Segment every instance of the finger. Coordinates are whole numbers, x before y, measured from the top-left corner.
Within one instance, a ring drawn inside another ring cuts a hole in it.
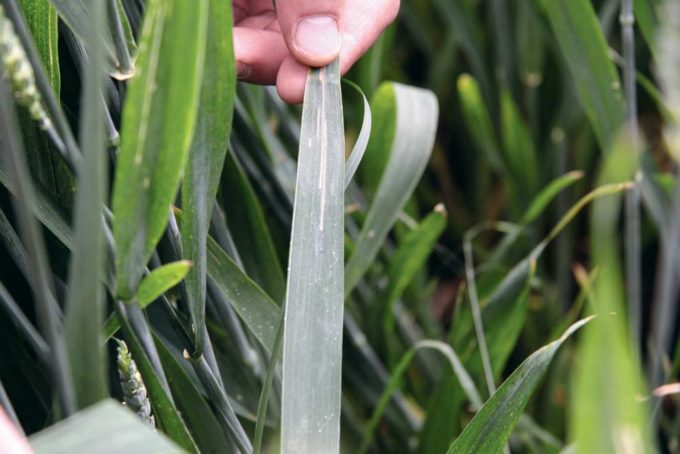
[[[301,63],[291,55],[288,55],[282,62],[280,66],[276,83],[279,96],[286,102],[290,104],[298,104],[303,101],[306,82],[309,68]]]
[[[277,79],[277,74],[282,61],[289,53],[281,34],[277,32],[240,27],[234,27],[234,48],[237,65],[237,73],[239,80],[260,84],[274,84]]]
[[[347,0],[343,21],[343,43],[340,55],[340,68],[343,75],[366,52],[390,23],[395,19],[399,9],[399,0]]]
[[[317,67],[326,65],[335,59],[339,54],[342,44],[342,16],[345,0],[277,0],[277,15],[283,36],[291,54],[301,63],[308,66]]]

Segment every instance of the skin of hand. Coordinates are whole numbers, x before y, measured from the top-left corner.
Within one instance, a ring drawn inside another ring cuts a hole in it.
[[[276,0],[276,8],[271,0],[233,0],[234,14],[234,46],[239,80],[260,84],[276,84],[279,95],[287,103],[300,103],[303,99],[307,74],[310,67],[324,66],[339,56],[342,75],[364,54],[396,16],[399,8],[399,0]]]

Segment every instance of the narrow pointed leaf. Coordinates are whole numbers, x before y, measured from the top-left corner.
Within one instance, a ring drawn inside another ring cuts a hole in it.
[[[349,80],[344,80],[345,83],[356,91],[361,96],[363,103],[363,118],[361,127],[355,144],[345,164],[345,188],[348,187],[361,161],[368,144],[370,136],[372,124],[372,117],[370,105],[364,94],[358,86]]]
[[[144,279],[141,283],[136,296],[137,302],[142,310],[150,304],[160,297],[161,295],[181,282],[187,274],[192,265],[190,261],[179,261],[164,265],[154,270],[148,275]],[[120,321],[117,313],[113,313],[107,320],[102,331],[104,340],[107,341],[120,329]]]
[[[153,270],[149,275],[144,278],[139,287],[137,294],[137,300],[141,307],[145,307],[164,293],[181,282],[192,267],[192,262],[185,260],[167,264]]]
[[[244,271],[278,304],[282,303],[285,296],[285,279],[280,260],[276,252],[271,232],[265,221],[264,211],[255,193],[254,189],[234,155],[230,153],[226,158],[221,185],[221,190],[228,202],[223,204],[229,231],[239,252]]]
[[[592,127],[602,150],[607,151],[613,136],[622,124],[624,117],[624,107],[619,76],[613,63],[610,59],[606,39],[599,25],[597,16],[590,0],[539,0],[548,18],[575,85],[579,101]]]
[[[141,37],[137,76],[131,80],[123,115],[120,151],[113,194],[114,232],[116,248],[116,273],[118,281],[117,295],[126,300],[134,295],[146,264],[167,223],[169,207],[174,200],[193,133],[199,97],[200,81],[206,40],[207,0],[192,2],[174,2],[167,0],[151,0],[146,7],[146,17]]]
[[[520,114],[517,106],[508,91],[503,90],[500,97],[501,113],[501,128],[504,154],[508,169],[512,177],[510,187],[515,199],[515,203],[519,203],[522,207],[534,196],[538,186],[538,165],[535,147],[527,126]]]
[[[183,256],[194,263],[185,281],[192,324],[197,327],[205,325],[206,267],[206,243],[212,211],[227,148],[232,119],[236,80],[236,73],[233,52],[231,25],[232,21],[231,2],[219,0],[209,0],[208,5],[207,43],[197,120],[182,187],[182,208],[184,216],[181,225]],[[194,355],[203,352],[204,330],[198,329],[194,334]]]
[[[281,313],[279,308],[273,300],[246,275],[220,247],[215,241],[208,238],[208,255],[207,270],[210,277],[219,288],[248,328],[269,353],[274,343]]]
[[[383,329],[386,345],[389,349],[391,337],[394,331],[394,306],[413,279],[416,273],[422,270],[431,254],[439,237],[445,228],[447,221],[447,214],[442,204],[438,205],[416,228],[408,233],[390,261],[388,272],[389,283],[386,293],[383,318]]]
[[[568,337],[591,319],[584,319],[574,324],[557,340],[536,351],[523,362],[498,389],[483,406],[448,450],[449,454],[461,452],[501,452],[514,427],[517,423],[527,403],[549,366],[551,361],[558,349]]]
[[[104,16],[102,1],[92,5],[92,16],[88,36],[90,45],[89,66],[86,72],[82,106],[81,145],[84,154],[79,174],[75,211],[74,232],[78,239],[71,257],[64,327],[67,347],[70,359],[79,408],[84,408],[108,396],[107,369],[107,360],[102,343],[102,333],[100,327],[104,318],[105,304],[103,283],[105,260],[105,239],[102,223],[103,209],[108,187],[108,169],[105,148],[104,106],[100,99],[105,76],[102,69],[104,58],[103,50],[98,36]]]
[[[478,82],[471,76],[467,74],[463,74],[458,79],[457,83],[458,93],[460,97],[463,118],[467,126],[468,131],[478,148],[484,153],[486,159],[496,172],[502,172],[506,169],[500,153],[499,141],[494,130],[492,121],[486,105],[482,96]]]

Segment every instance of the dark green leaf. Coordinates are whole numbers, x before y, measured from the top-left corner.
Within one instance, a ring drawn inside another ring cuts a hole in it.
[[[215,241],[209,237],[207,247],[207,270],[210,277],[219,288],[249,329],[262,345],[270,352],[276,337],[276,332],[281,312],[278,306],[245,274],[239,268],[233,261],[220,247]]]
[[[193,133],[199,99],[200,77],[204,61],[208,8],[207,0],[192,2],[174,2],[167,0],[152,0],[146,6],[146,17],[142,33],[138,61],[138,74],[130,83],[122,121],[121,144],[113,193],[114,233],[116,248],[116,273],[118,281],[117,295],[125,300],[130,299],[135,293],[147,262],[167,223],[170,206],[174,199]]]
[[[225,452],[232,449],[221,427],[207,401],[180,363],[180,359],[165,344],[162,340],[156,337],[155,342],[169,382],[175,400],[192,433],[197,445],[201,452],[212,453]]]
[[[182,201],[183,219],[181,225],[183,256],[192,261],[193,265],[185,281],[192,324],[197,327],[205,325],[206,269],[206,242],[213,207],[227,148],[231,126],[236,82],[236,74],[233,51],[231,26],[232,22],[231,1],[210,0],[208,8],[207,40],[198,114],[182,188]],[[202,353],[204,342],[204,329],[195,331],[193,355]]]
[[[271,233],[266,223],[263,210],[252,186],[235,157],[231,153],[227,156],[223,172],[221,187],[227,202],[223,204],[227,220],[228,228],[237,247],[245,272],[278,304],[282,303],[285,296],[285,279],[281,266],[280,260],[276,253]]]

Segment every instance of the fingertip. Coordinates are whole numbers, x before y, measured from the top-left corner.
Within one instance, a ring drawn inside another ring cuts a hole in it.
[[[260,84],[273,84],[276,80],[279,67],[282,61],[289,53],[281,34],[273,31],[253,29],[244,27],[234,27],[234,50],[238,75],[239,80]]]
[[[282,62],[278,73],[276,85],[280,97],[286,102],[290,104],[299,104],[303,102],[306,83],[309,68],[298,61],[292,56],[288,56]]]
[[[330,15],[313,15],[302,18],[297,22],[293,42],[292,51],[294,55],[300,62],[309,66],[316,67],[325,66],[334,60],[340,52],[342,44],[341,34],[336,18]]]

